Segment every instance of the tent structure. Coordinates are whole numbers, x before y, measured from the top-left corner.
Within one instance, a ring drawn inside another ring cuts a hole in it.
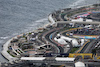
[[[76,62],[75,65],[75,67],[85,67],[85,64],[84,63],[79,61],[80,62]]]

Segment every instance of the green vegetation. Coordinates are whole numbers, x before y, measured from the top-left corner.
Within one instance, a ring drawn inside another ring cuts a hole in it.
[[[22,53],[23,53],[19,48],[18,50]]]
[[[79,47],[73,47],[73,49],[71,49],[70,53],[73,53],[79,49]]]
[[[27,40],[27,37],[24,38]]]
[[[96,54],[96,50],[98,49],[92,49],[92,53],[95,54]]]
[[[25,35],[22,36],[25,38]]]
[[[9,50],[7,51],[12,57],[16,57],[15,56],[11,54]]]
[[[33,33],[28,33],[31,34]]]
[[[9,53],[10,55],[10,51],[6,51]]]

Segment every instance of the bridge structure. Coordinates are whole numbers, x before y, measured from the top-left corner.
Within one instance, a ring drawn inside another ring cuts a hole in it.
[[[57,21],[55,24],[55,26],[63,25],[68,24],[72,24],[72,28],[73,26],[74,28],[75,24],[91,24],[96,25],[100,25],[100,22],[92,21],[94,22],[88,22],[82,21],[84,22],[79,22],[75,21],[77,22],[71,21]]]

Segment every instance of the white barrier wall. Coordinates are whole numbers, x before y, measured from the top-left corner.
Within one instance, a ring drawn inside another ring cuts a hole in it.
[[[52,24],[51,25],[55,24],[56,23],[54,19],[52,18],[52,14],[50,14],[48,18],[49,20]]]

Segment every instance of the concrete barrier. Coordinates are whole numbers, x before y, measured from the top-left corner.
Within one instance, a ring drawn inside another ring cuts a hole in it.
[[[55,24],[56,23],[52,16],[52,15],[51,13],[48,17],[48,18],[51,23],[51,25]]]
[[[18,58],[13,57],[6,51],[8,51],[8,47],[12,39],[8,40],[3,46],[3,50],[1,52],[2,55],[10,62],[17,60]]]

